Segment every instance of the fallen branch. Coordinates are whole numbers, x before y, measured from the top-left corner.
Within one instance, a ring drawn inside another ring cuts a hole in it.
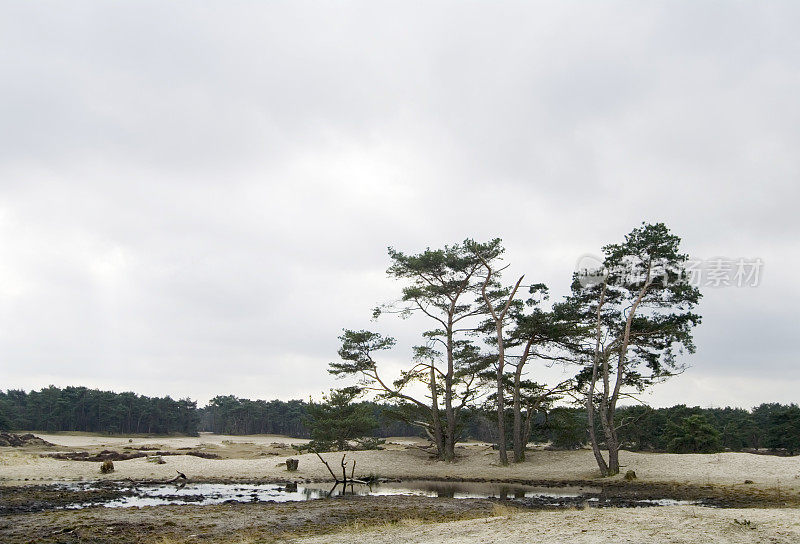
[[[180,485],[183,486],[188,482],[187,476],[183,473],[179,471],[176,471],[178,475],[172,479],[166,480],[140,480],[138,481],[131,478],[125,478],[125,480],[137,485],[169,484],[171,483],[175,483],[180,481]]]
[[[178,475],[172,479],[164,483],[172,483],[178,480],[188,481],[188,479],[185,474],[181,472],[176,470],[176,471]]]
[[[341,484],[345,486],[349,484],[353,484],[370,485],[370,483],[366,481],[354,478],[354,473],[356,462],[354,459],[349,478],[347,475],[347,469],[346,454],[344,454],[341,460],[342,474],[343,474],[342,479],[338,478],[333,470],[330,466],[318,452],[314,451],[315,454],[326,467],[333,478],[336,484]]]
[[[319,453],[315,451],[314,453],[315,453],[320,460],[327,468],[336,482],[339,483],[339,481],[335,474],[327,462],[323,459]]]

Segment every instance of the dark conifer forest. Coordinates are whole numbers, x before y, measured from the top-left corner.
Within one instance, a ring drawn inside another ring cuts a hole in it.
[[[35,391],[11,390],[0,391],[0,428],[7,430],[24,430],[44,432],[76,431],[109,434],[174,434],[195,435],[202,432],[238,435],[255,434],[273,434],[304,438],[308,437],[309,402],[301,400],[249,400],[230,395],[214,397],[205,407],[198,407],[195,400],[166,397],[150,397],[130,392],[117,393],[82,387],[50,387]],[[637,451],[670,451],[680,453],[709,453],[723,451],[760,451],[790,455],[800,454],[800,408],[795,404],[764,403],[750,410],[738,408],[704,408],[681,405],[656,409],[643,406],[620,407],[620,439],[626,449]],[[582,408],[560,406],[533,414],[532,441],[566,449],[581,447],[586,444],[586,411]],[[393,418],[394,406],[372,402],[362,402],[372,410],[378,424],[373,436],[419,436],[419,429]],[[466,414],[461,438],[497,442],[496,427],[491,411],[472,408]]]

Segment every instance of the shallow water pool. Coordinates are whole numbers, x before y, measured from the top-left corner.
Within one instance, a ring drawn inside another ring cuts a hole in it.
[[[523,505],[539,507],[646,506],[657,506],[696,503],[667,498],[627,499],[621,502],[617,499],[605,496],[600,488],[588,487],[540,487],[515,484],[476,482],[450,482],[419,480],[389,482],[370,485],[348,485],[345,490],[341,485],[323,484],[251,484],[229,483],[189,483],[181,486],[172,484],[139,484],[119,485],[117,497],[108,500],[87,502],[77,502],[66,507],[71,509],[98,506],[117,508],[188,504],[199,505],[209,505],[231,503],[285,502],[304,501],[350,495],[373,496],[409,496],[442,497],[461,499],[500,499],[513,500]],[[77,484],[68,486],[72,491],[92,489],[92,484]]]

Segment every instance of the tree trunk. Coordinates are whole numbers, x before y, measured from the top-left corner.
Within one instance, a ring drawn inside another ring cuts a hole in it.
[[[502,321],[498,321],[496,327],[498,347],[497,384],[497,408],[499,453],[500,463],[504,466],[508,465],[508,459],[506,443],[505,426],[505,405],[503,377],[504,375],[504,350],[502,334]]]
[[[609,410],[608,401],[608,393],[606,389],[604,392],[600,407],[600,417],[601,425],[603,429],[609,454],[609,461],[605,476],[612,476],[619,473],[619,469],[618,460],[615,464],[611,459],[618,459],[618,446],[616,433],[613,427],[613,413]]]
[[[594,403],[593,401],[594,387],[593,383],[588,394],[586,403],[588,422],[588,432],[593,453],[601,473],[604,476],[608,475],[609,468],[603,456],[598,444],[594,419]]]
[[[599,365],[601,356],[600,347],[602,335],[601,320],[602,312],[602,308],[605,301],[605,295],[607,286],[604,282],[597,310],[596,333],[596,342],[593,359],[592,376],[589,385],[586,402],[588,430],[593,453],[597,462],[602,475],[606,477],[609,473],[609,467],[602,455],[597,439],[594,417],[594,400],[595,388],[598,378]],[[607,359],[604,358],[604,396],[601,405],[601,421],[605,430],[605,412],[606,400],[608,392],[607,365]]]
[[[452,314],[448,318],[447,341],[447,362],[448,366],[445,378],[445,406],[446,426],[445,437],[444,460],[450,462],[454,460],[455,456],[454,450],[455,446],[456,421],[455,414],[453,407],[453,387],[454,365],[453,342],[453,331]]]
[[[614,387],[609,398],[608,366],[606,361],[604,380],[604,395],[607,408],[605,415],[601,414],[609,452],[609,462],[608,475],[615,475],[620,473],[619,458],[619,443],[614,418],[617,402],[619,397],[625,371],[624,365],[630,338],[632,324],[638,308],[651,284],[651,278],[652,262],[650,261],[647,266],[645,281],[627,315],[623,339],[619,350]]]
[[[524,425],[522,421],[521,407],[521,378],[524,367],[529,357],[533,343],[532,337],[527,343],[515,369],[513,391],[514,438],[514,462],[519,463],[525,461],[525,450],[530,437],[531,427],[531,414],[529,406]]]
[[[524,277],[519,278],[499,314],[495,310],[487,294],[486,290],[491,280],[493,273],[491,266],[482,258],[480,259],[488,271],[482,287],[482,295],[487,308],[495,322],[496,336],[498,348],[497,375],[497,407],[498,429],[498,444],[500,463],[504,466],[508,466],[508,459],[505,430],[505,406],[504,369],[505,357],[504,353],[503,322],[506,314]],[[514,444],[515,462],[518,458],[519,438],[518,426],[515,413]]]
[[[522,365],[523,364],[519,363],[515,371],[513,393],[513,436],[514,462],[519,463],[525,461],[525,449],[527,441],[524,436],[522,425],[520,389]]]
[[[437,458],[444,460],[445,458],[445,449],[438,402],[438,394],[436,388],[436,379],[435,368],[431,364],[430,375],[431,412],[433,431],[433,437],[435,441],[435,445],[437,450]]]
[[[619,456],[619,446],[618,441],[616,436],[614,436],[611,442],[608,446],[609,456],[609,462],[608,475],[611,476],[616,475],[620,473]],[[617,433],[612,433],[615,435]]]
[[[608,392],[606,386],[600,408],[600,418],[606,441],[607,448],[609,452],[609,460],[605,475],[612,476],[619,473],[618,451],[619,449],[617,434],[614,425],[614,415],[612,410],[609,410],[608,402]]]
[[[529,405],[526,408],[526,415],[525,420],[523,424],[522,437],[522,444],[525,445],[529,442],[532,430],[532,418],[535,411],[533,407]],[[524,451],[525,451],[523,446],[523,461],[524,459]]]
[[[619,442],[615,426],[614,415],[615,406],[614,397],[608,400],[607,390],[604,395],[604,401],[605,409],[601,411],[601,421],[606,439],[609,460],[608,465],[607,475],[611,476],[619,474]],[[620,377],[617,373],[615,390],[620,381]]]

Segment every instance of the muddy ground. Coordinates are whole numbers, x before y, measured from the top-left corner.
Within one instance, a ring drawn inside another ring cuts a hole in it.
[[[302,502],[274,503],[241,503],[207,506],[185,505],[127,508],[90,507],[78,510],[63,509],[70,504],[117,498],[130,491],[125,486],[112,482],[100,483],[97,489],[69,490],[51,485],[6,486],[0,489],[0,541],[5,544],[93,542],[115,544],[141,542],[272,542],[294,537],[319,535],[354,527],[384,526],[406,520],[437,522],[493,516],[500,510],[509,508],[522,511],[554,509],[534,500],[457,499],[410,496],[350,496]],[[637,500],[666,498],[697,501],[710,506],[725,507],[759,507],[770,508],[800,505],[800,496],[736,488],[631,482],[610,482],[602,486],[601,506],[618,507],[632,506]],[[592,485],[597,487],[597,482],[565,481],[560,485]],[[567,501],[561,506],[573,509],[582,505]],[[532,486],[542,482],[526,481]]]
[[[206,542],[223,543],[247,541],[274,542],[296,537],[322,534],[357,524],[365,526],[384,525],[410,519],[426,522],[435,522],[491,516],[495,511],[496,503],[488,500],[474,499],[447,499],[403,496],[367,497],[350,496],[333,499],[286,503],[231,504],[211,506],[165,506],[138,508],[89,508],[81,510],[63,510],[7,515],[0,520],[0,539],[4,544],[51,543],[67,544],[89,542],[114,544],[147,542]]]

